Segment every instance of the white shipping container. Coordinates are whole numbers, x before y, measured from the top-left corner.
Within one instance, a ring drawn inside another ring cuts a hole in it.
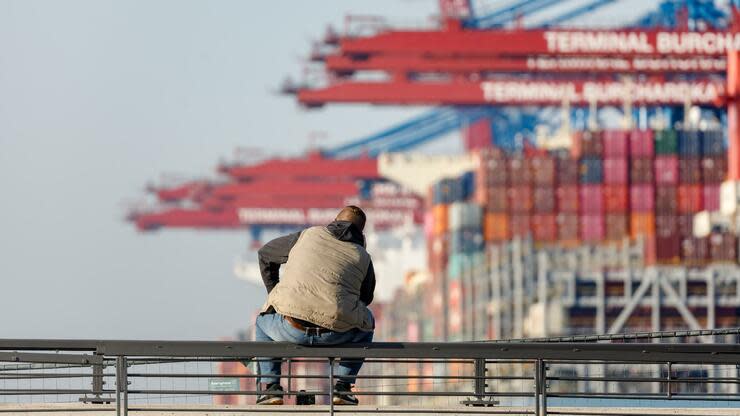
[[[480,228],[482,225],[482,211],[480,206],[474,203],[460,202],[457,202],[450,204],[448,218],[449,230],[457,230],[467,228]]]
[[[740,181],[729,180],[722,183],[720,189],[720,212],[725,215],[734,215],[738,210],[738,206],[740,202]]]
[[[711,214],[707,211],[703,211],[694,215],[693,222],[693,235],[700,238],[703,237],[707,237],[711,232],[712,225],[711,222]]]
[[[694,215],[693,222],[693,233],[695,237],[706,237],[710,235],[713,230],[717,229],[726,230],[730,230],[731,217],[722,214],[717,212],[702,211]]]

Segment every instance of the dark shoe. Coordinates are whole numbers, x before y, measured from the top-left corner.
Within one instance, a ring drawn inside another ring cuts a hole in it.
[[[338,382],[335,387],[334,390],[333,405],[358,405],[359,402],[355,395],[351,394],[352,388],[351,384],[348,383]]]
[[[262,395],[258,396],[256,403],[258,405],[281,405],[284,403],[283,398],[283,389],[279,383],[273,383],[267,385]]]

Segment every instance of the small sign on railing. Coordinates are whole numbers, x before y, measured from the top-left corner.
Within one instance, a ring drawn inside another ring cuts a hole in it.
[[[231,392],[240,390],[240,384],[238,378],[215,378],[208,380],[208,390],[211,391]]]

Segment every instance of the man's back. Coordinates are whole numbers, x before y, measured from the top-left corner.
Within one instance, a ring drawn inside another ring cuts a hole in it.
[[[313,227],[303,231],[291,250],[279,283],[271,292],[268,298],[268,304],[281,314],[310,322],[322,327],[337,331],[345,331],[355,328],[366,330],[373,330],[372,323],[365,304],[360,301],[360,291],[370,263],[370,257],[363,247],[354,243],[340,240],[325,227]]]

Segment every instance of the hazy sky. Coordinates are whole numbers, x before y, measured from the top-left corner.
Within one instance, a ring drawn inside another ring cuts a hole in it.
[[[251,311],[264,300],[264,289],[235,279],[231,271],[235,256],[246,249],[247,237],[240,232],[195,232],[166,230],[144,236],[123,220],[124,200],[141,197],[146,183],[166,171],[195,176],[212,173],[217,161],[239,146],[261,147],[265,154],[297,154],[305,148],[310,132],[326,132],[326,145],[355,138],[400,121],[421,110],[342,105],[317,111],[302,111],[291,98],[272,94],[286,74],[300,75],[310,39],[321,37],[328,22],[340,28],[346,12],[392,16],[407,24],[417,24],[436,11],[437,0],[208,1],[162,0],[0,0],[0,309],[0,337],[214,339],[248,326]],[[614,16],[654,2],[627,0],[601,14],[602,20],[613,22]]]
[[[354,106],[308,112],[300,109],[292,98],[272,94],[287,74],[301,75],[301,57],[309,53],[310,39],[321,37],[328,22],[340,26],[347,11],[421,18],[436,10],[436,1],[210,1],[0,0],[0,283],[0,337],[66,338],[83,337],[124,338],[212,338],[227,336],[248,325],[251,311],[264,300],[264,289],[235,279],[232,274],[233,258],[246,249],[247,237],[239,232],[164,231],[143,235],[123,220],[123,200],[143,196],[144,185],[165,171],[194,175],[211,174],[220,157],[229,157],[236,146],[263,147],[265,154],[298,153],[307,146],[309,131],[325,131],[329,142],[341,142],[405,119],[416,110],[383,109]]]

